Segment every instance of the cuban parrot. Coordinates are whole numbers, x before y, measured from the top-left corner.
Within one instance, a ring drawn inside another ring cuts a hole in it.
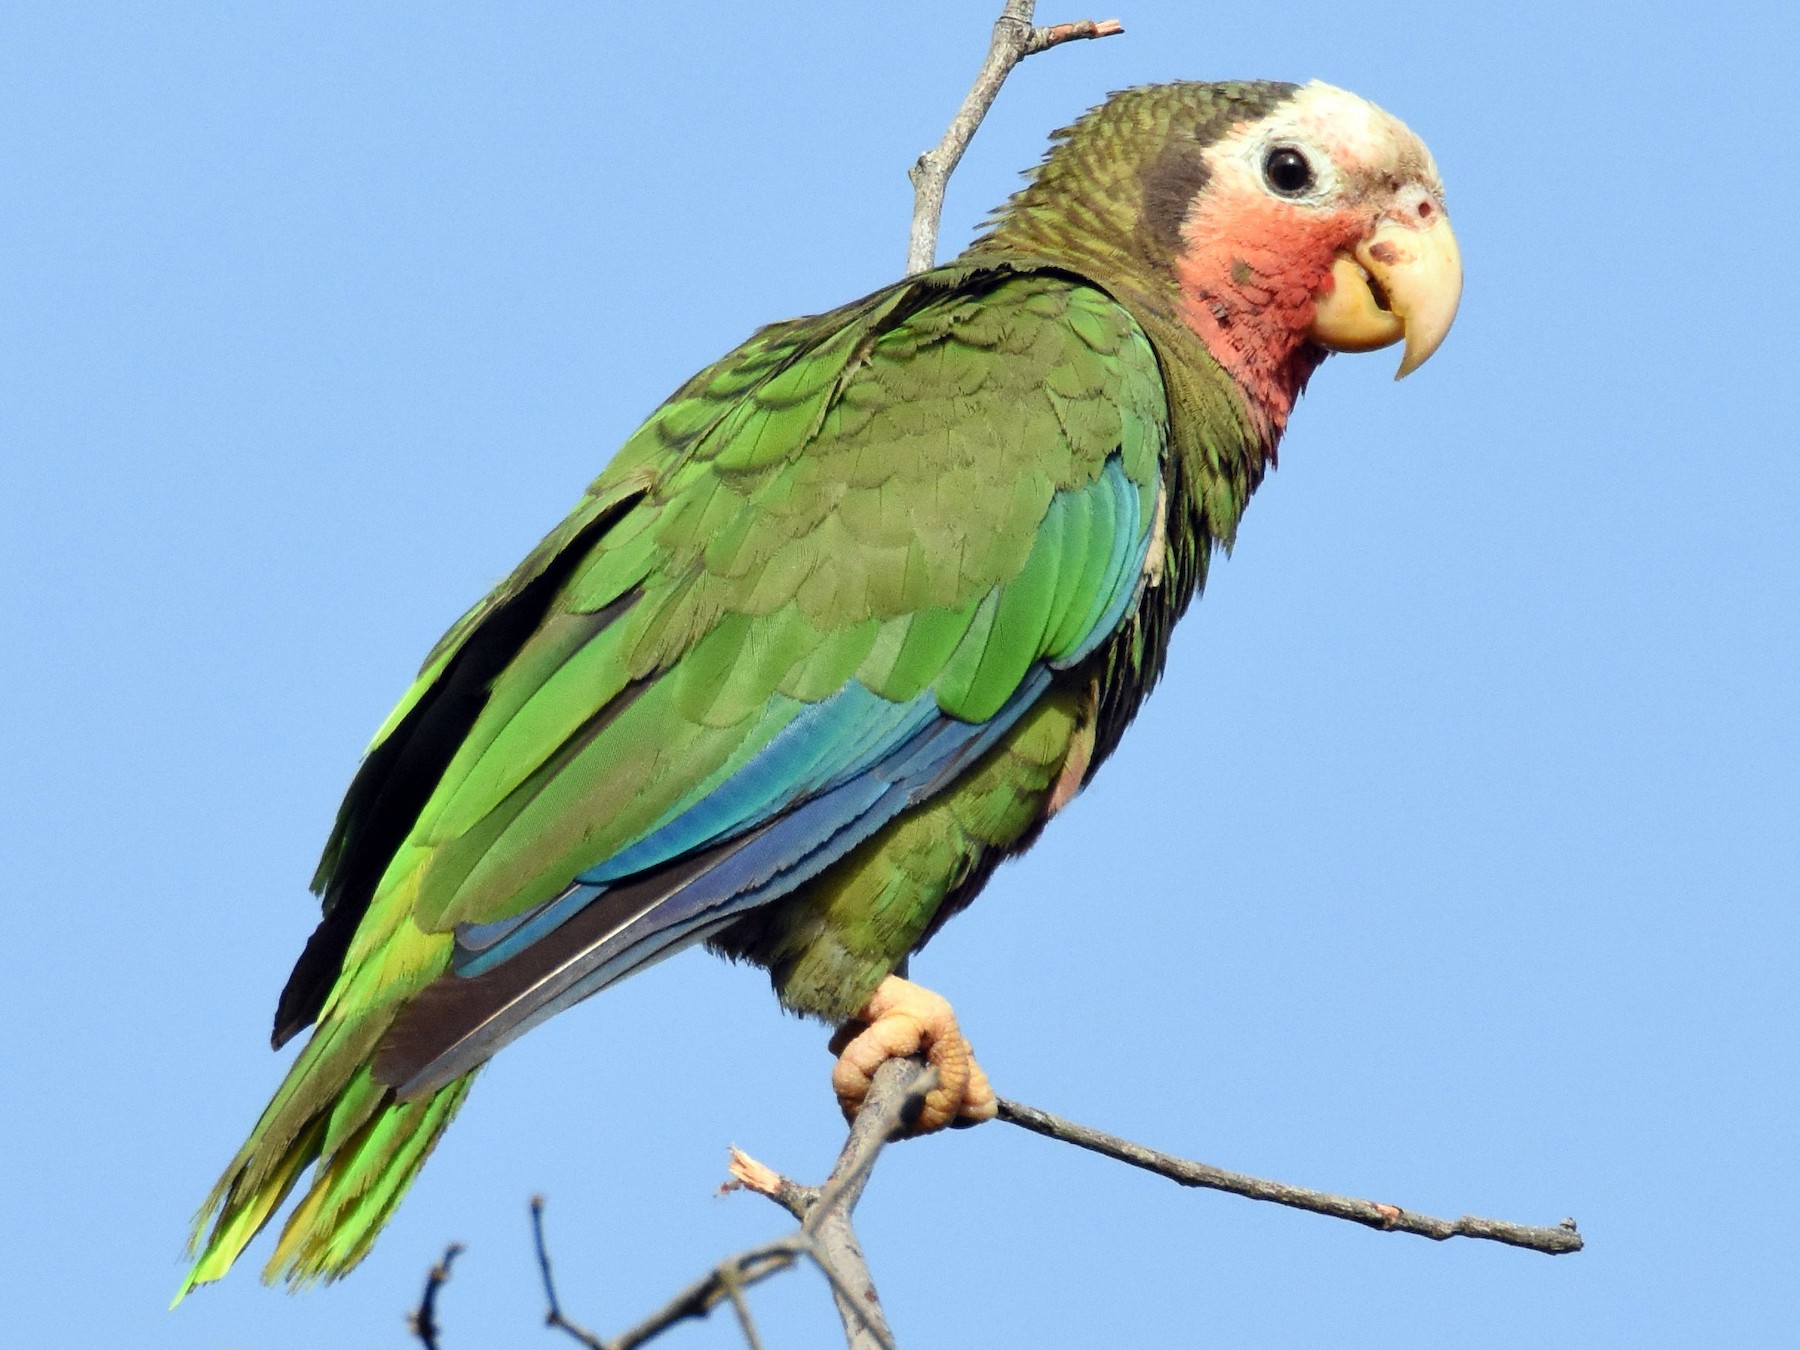
[[[1355,95],[1320,83],[1175,83],[1124,90],[1055,135],[1044,161],[960,257],[828,313],[770,325],[680,387],[622,447],[568,517],[443,637],[368,749],[342,803],[313,882],[324,913],[278,1000],[273,1044],[312,1034],[195,1221],[196,1260],[182,1290],[220,1278],[310,1171],[264,1273],[296,1285],[343,1275],[366,1253],[491,1054],[545,1018],[694,943],[767,968],[782,1006],[836,1025],[834,1089],[852,1114],[883,1059],[922,1052],[940,1072],[917,1129],[991,1117],[995,1100],[946,1001],[895,972],[1091,779],[1162,672],[1170,635],[1267,470],[1298,394],[1326,354],[1404,344],[1401,376],[1425,362],[1447,334],[1460,297],[1461,266],[1432,155],[1400,121]]]

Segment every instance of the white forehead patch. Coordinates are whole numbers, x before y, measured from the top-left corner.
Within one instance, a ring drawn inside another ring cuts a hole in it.
[[[1398,169],[1403,150],[1419,147],[1416,137],[1397,119],[1359,96],[1315,80],[1301,89],[1284,110],[1279,111],[1270,121],[1287,122],[1294,130],[1330,147],[1334,157],[1346,170],[1355,165],[1378,171]]]
[[[1441,199],[1443,190],[1432,157],[1420,139],[1396,117],[1351,92],[1314,80],[1271,114],[1225,138],[1217,148],[1218,157],[1237,171],[1230,176],[1253,182],[1267,153],[1276,146],[1289,145],[1308,151],[1320,175],[1316,193],[1307,195],[1318,201],[1362,196],[1365,192],[1416,182]]]

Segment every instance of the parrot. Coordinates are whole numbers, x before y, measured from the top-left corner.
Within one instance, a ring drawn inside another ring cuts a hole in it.
[[[771,324],[685,383],[625,442],[566,519],[443,637],[362,756],[312,880],[323,914],[278,999],[272,1044],[311,1034],[196,1217],[186,1292],[223,1276],[305,1179],[263,1273],[294,1288],[344,1275],[366,1255],[490,1056],[539,1022],[694,944],[766,968],[781,1007],[834,1026],[832,1088],[853,1117],[882,1061],[918,1054],[939,1070],[915,1131],[991,1119],[996,1098],[945,998],[907,979],[908,960],[1091,780],[1162,675],[1171,635],[1269,468],[1297,398],[1327,354],[1402,346],[1398,379],[1425,363],[1449,333],[1462,290],[1462,265],[1432,154],[1400,120],[1358,96],[1324,83],[1252,81],[1150,84],[1117,92],[1053,136],[1043,160],[958,257],[826,313]]]

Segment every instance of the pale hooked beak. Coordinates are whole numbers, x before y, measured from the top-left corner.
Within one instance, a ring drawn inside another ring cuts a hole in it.
[[[1330,288],[1316,297],[1316,314],[1308,335],[1328,349],[1347,352],[1372,351],[1405,339],[1405,352],[1395,378],[1403,378],[1423,364],[1441,344],[1453,323],[1461,295],[1462,271],[1459,248],[1445,213],[1428,198],[1417,209],[1385,215],[1375,230],[1350,253],[1339,254],[1332,267]]]

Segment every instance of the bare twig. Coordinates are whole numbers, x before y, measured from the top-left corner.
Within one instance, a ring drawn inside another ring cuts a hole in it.
[[[747,1301],[735,1273],[721,1269],[720,1274],[721,1281],[732,1303],[742,1332],[750,1350],[765,1350]]]
[[[546,1202],[543,1196],[537,1195],[530,1200],[530,1212],[535,1251],[547,1303],[544,1325],[562,1330],[590,1350],[607,1350],[603,1342],[591,1332],[567,1319],[562,1312],[553,1277],[551,1263],[544,1234],[543,1215]]]
[[[909,172],[915,195],[906,269],[908,276],[928,269],[934,265],[938,232],[948,181],[1012,69],[1025,58],[1072,40],[1107,37],[1124,32],[1118,20],[1086,21],[1033,27],[1035,0],[1006,0],[1002,13],[995,23],[988,53],[977,76],[939,144],[922,154]]]
[[[898,1350],[871,1283],[860,1287],[845,1280],[820,1252],[815,1240],[808,1250],[831,1287],[845,1328],[847,1350],[865,1350],[872,1346],[880,1350]],[[861,1252],[857,1249],[856,1260],[861,1261]]]
[[[771,1199],[798,1220],[804,1220],[820,1198],[821,1187],[797,1183],[782,1175],[733,1146],[729,1153],[728,1169],[733,1179],[720,1188],[721,1193],[736,1189],[748,1190]]]
[[[828,1182],[820,1188],[798,1186],[735,1149],[731,1160],[735,1185],[769,1196],[802,1222],[794,1232],[726,1258],[646,1318],[614,1339],[603,1340],[568,1320],[560,1311],[542,1226],[543,1199],[533,1199],[532,1214],[538,1259],[549,1307],[545,1323],[565,1330],[589,1350],[632,1350],[684,1320],[705,1318],[722,1303],[731,1302],[751,1350],[762,1347],[743,1291],[805,1258],[813,1262],[831,1285],[852,1349],[896,1350],[848,1218],[882,1148],[937,1083],[936,1071],[912,1061],[892,1061],[877,1071],[871,1090]]]
[[[436,1318],[436,1304],[440,1291],[449,1280],[454,1262],[464,1249],[461,1243],[452,1243],[446,1249],[442,1257],[429,1271],[419,1305],[408,1317],[409,1328],[427,1350],[438,1350],[438,1337],[440,1330]]]
[[[596,1350],[633,1350],[684,1320],[706,1318],[720,1303],[730,1300],[732,1284],[740,1291],[792,1266],[805,1252],[805,1244],[798,1235],[791,1235],[728,1257],[706,1275],[685,1287],[661,1308],[630,1329],[610,1341],[595,1341]]]
[[[821,1191],[815,1207],[805,1220],[809,1231],[817,1231],[821,1221],[835,1209],[847,1212],[855,1208],[877,1155],[937,1082],[936,1071],[915,1059],[890,1059],[877,1068],[868,1094],[850,1130],[836,1164]]]
[[[905,1113],[919,1104],[936,1081],[936,1072],[913,1060],[890,1060],[877,1070],[868,1095],[818,1199],[801,1221],[803,1229],[814,1237],[821,1266],[831,1280],[850,1350],[863,1350],[871,1344],[891,1345],[893,1341],[851,1218],[877,1156],[905,1118]]]
[[[1580,1251],[1584,1245],[1572,1218],[1553,1226],[1530,1226],[1466,1215],[1455,1222],[1407,1211],[1395,1206],[1257,1178],[1166,1154],[1124,1139],[1074,1123],[1038,1109],[1002,1098],[998,1103],[1000,1119],[1061,1142],[1072,1144],[1158,1174],[1185,1186],[1209,1188],[1363,1224],[1376,1229],[1410,1233],[1440,1241],[1459,1236],[1490,1240],[1554,1255]]]
[[[936,1072],[913,1060],[895,1060],[882,1065],[829,1178],[821,1187],[797,1183],[734,1148],[731,1154],[732,1187],[763,1194],[800,1221],[794,1232],[726,1258],[638,1324],[612,1340],[604,1340],[567,1318],[561,1309],[543,1229],[543,1198],[533,1197],[531,1211],[535,1248],[547,1302],[546,1325],[561,1329],[588,1350],[633,1350],[684,1320],[705,1318],[722,1303],[731,1302],[750,1350],[763,1347],[743,1291],[805,1259],[815,1264],[832,1288],[850,1350],[896,1350],[852,1222],[852,1214],[881,1151],[937,1082]],[[1410,1212],[1395,1206],[1262,1179],[1164,1153],[1002,1097],[997,1104],[1000,1119],[1057,1141],[1075,1145],[1189,1186],[1213,1189],[1354,1222],[1383,1231],[1407,1232],[1440,1241],[1455,1237],[1483,1239],[1554,1255],[1582,1251],[1583,1241],[1572,1218],[1554,1226],[1532,1226],[1470,1216],[1453,1221]],[[461,1247],[453,1244],[428,1276],[423,1298],[409,1323],[427,1350],[437,1350],[436,1298]]]
[[[1119,21],[1110,19],[1100,21],[1088,20],[1037,27],[1032,30],[1023,55],[1030,56],[1068,41],[1101,38],[1120,34],[1124,31]]]

